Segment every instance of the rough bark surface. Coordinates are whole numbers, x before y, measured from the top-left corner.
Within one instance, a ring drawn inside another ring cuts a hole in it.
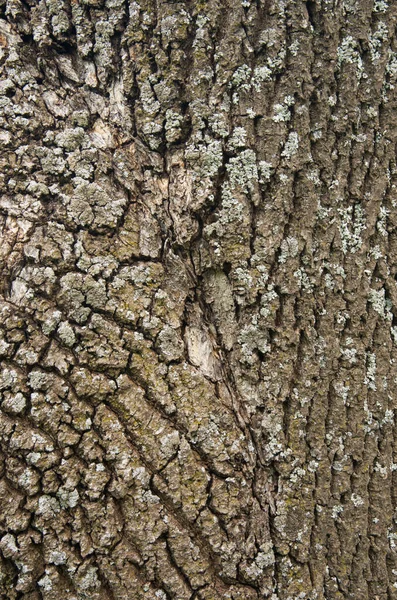
[[[1,598],[7,600],[260,600],[335,599],[386,600],[397,599],[397,472],[395,412],[397,393],[397,331],[396,2],[381,0],[191,0],[186,2],[103,0],[1,0],[0,39],[1,242],[0,581]]]

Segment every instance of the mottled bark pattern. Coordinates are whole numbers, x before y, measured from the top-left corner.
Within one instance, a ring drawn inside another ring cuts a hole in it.
[[[397,599],[397,472],[395,412],[397,393],[397,244],[396,87],[397,83],[396,2],[389,0],[193,0],[186,2],[103,0],[1,0],[0,41],[1,178],[0,415],[0,591],[3,600],[260,600],[386,600]]]

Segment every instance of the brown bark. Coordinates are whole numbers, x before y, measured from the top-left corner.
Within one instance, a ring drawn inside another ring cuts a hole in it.
[[[1,0],[0,39],[1,240],[0,353],[0,589],[3,600],[218,600],[335,600],[389,600],[397,598],[396,436],[397,334],[396,2],[341,0],[248,0],[169,2],[106,0]]]

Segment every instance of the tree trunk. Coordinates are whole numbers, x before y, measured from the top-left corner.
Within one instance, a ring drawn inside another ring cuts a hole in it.
[[[391,600],[397,598],[396,432],[397,368],[397,221],[396,2],[339,0],[200,0],[184,2],[103,0],[1,0],[0,47],[2,284],[0,301],[1,371],[0,592],[3,600],[299,600]]]

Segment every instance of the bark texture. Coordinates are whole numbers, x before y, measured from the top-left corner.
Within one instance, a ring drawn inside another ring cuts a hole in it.
[[[304,600],[392,600],[397,598],[397,472],[395,411],[397,398],[397,209],[396,2],[379,0],[191,0],[184,2],[145,0],[1,0],[0,39],[1,243],[0,368],[0,592],[3,600]]]

